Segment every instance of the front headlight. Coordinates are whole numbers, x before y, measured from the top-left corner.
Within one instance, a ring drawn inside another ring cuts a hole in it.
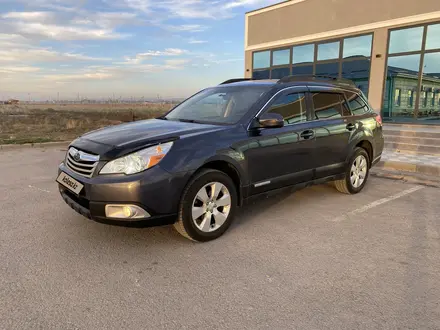
[[[161,161],[169,151],[173,144],[173,142],[169,142],[147,148],[109,162],[101,169],[100,174],[126,174],[126,175],[138,173],[148,169],[157,164]]]

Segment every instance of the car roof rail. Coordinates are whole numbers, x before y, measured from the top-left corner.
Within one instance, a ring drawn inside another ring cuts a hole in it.
[[[330,76],[322,75],[291,75],[281,78],[278,82],[278,84],[293,82],[298,81],[308,81],[319,82],[327,80],[336,83],[347,85],[354,87],[356,87],[355,83],[351,80],[350,79],[334,77]]]
[[[235,79],[230,79],[225,81],[220,84],[221,85],[222,85],[238,82],[245,81],[249,81],[253,79],[251,78],[233,78]]]

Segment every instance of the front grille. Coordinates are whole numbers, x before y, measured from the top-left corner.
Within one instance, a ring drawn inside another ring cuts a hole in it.
[[[66,160],[66,164],[69,169],[78,174],[87,177],[91,178],[97,165],[99,160],[99,156],[86,153],[75,148],[71,147],[67,153]]]

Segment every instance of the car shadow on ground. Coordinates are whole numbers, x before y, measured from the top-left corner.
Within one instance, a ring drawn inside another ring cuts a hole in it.
[[[157,248],[163,249],[167,246],[173,248],[197,244],[183,237],[178,233],[174,229],[172,225],[156,227],[136,228],[132,228],[113,226],[94,222],[78,216],[75,220],[76,234],[93,245],[103,245],[111,248],[117,246],[122,248],[125,244],[129,247],[137,246],[143,249],[147,248],[153,245]],[[329,184],[325,184],[295,191],[287,190],[268,196],[262,196],[254,199],[249,203],[237,209],[234,221],[229,230],[237,230],[239,227],[255,225],[254,221],[265,221],[263,217],[258,217],[263,213],[269,213],[283,206],[284,203],[299,203],[303,201],[303,198],[309,198],[309,193],[319,195],[337,193],[335,189]],[[304,191],[309,190],[306,197]]]

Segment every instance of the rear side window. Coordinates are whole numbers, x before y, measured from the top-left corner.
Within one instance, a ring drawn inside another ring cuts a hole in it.
[[[351,110],[354,116],[355,115],[361,115],[365,113],[370,112],[370,110],[368,106],[362,98],[357,94],[353,92],[346,92],[346,96]]]
[[[284,95],[275,100],[268,111],[268,113],[277,113],[283,116],[284,120],[286,124],[293,124],[303,122],[307,120],[305,94],[303,93],[289,93],[291,94]]]
[[[345,116],[352,116],[347,106],[344,98],[341,94],[335,93],[323,93],[319,92],[317,93],[312,93],[312,97],[314,106],[315,114],[315,119],[330,119],[339,118]]]

